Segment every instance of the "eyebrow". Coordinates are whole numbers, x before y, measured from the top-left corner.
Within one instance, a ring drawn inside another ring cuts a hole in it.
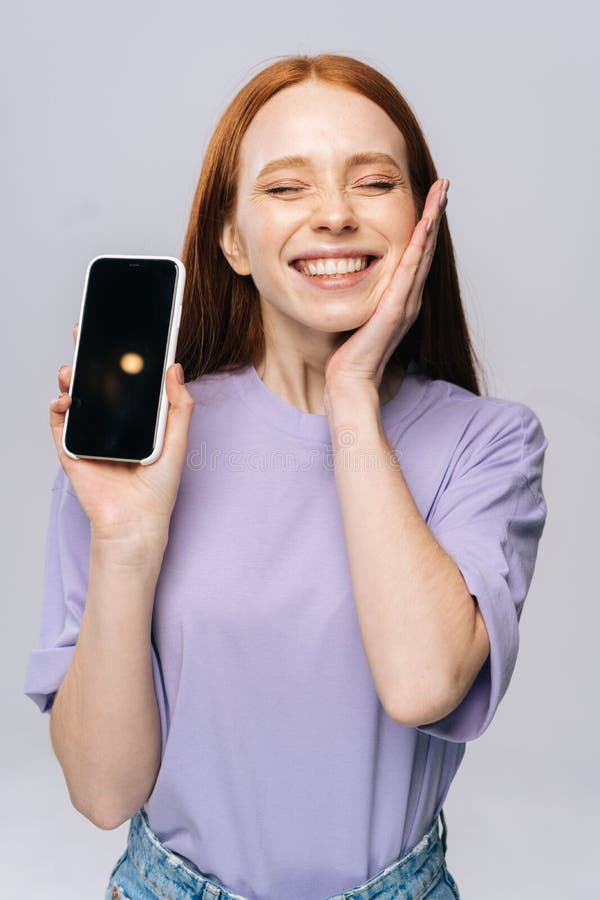
[[[346,163],[348,168],[362,165],[377,164],[385,164],[390,165],[402,172],[400,165],[389,154],[382,152],[359,152],[353,154],[347,158]],[[259,173],[257,177],[259,179],[263,178],[275,171],[284,168],[291,168],[310,167],[311,163],[309,159],[305,157],[297,155],[279,157],[267,163]]]

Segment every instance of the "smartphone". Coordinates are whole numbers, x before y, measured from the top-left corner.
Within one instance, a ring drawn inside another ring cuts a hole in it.
[[[174,362],[186,273],[183,263],[175,257],[108,255],[94,257],[87,268],[69,392],[72,399],[66,414],[62,440],[64,452],[72,458],[124,461],[148,465],[154,462],[162,452],[168,405],[165,381],[167,368]]]

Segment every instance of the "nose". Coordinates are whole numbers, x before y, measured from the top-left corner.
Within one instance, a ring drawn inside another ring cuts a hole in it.
[[[346,192],[342,190],[330,190],[319,195],[311,216],[311,227],[316,231],[327,230],[337,234],[345,230],[355,230],[358,226],[358,220]]]

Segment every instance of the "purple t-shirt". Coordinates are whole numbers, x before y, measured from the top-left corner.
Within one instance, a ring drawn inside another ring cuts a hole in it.
[[[485,732],[508,686],[517,658],[520,614],[531,582],[547,511],[541,482],[547,440],[538,417],[523,403],[476,395],[449,382],[429,378],[412,362],[396,395],[381,407],[382,421],[417,506],[437,540],[457,563],[486,623],[492,652],[459,707],[438,722],[416,728],[399,725],[385,713],[376,693],[361,640],[336,489],[331,439],[326,416],[304,413],[281,399],[262,382],[254,367],[206,375],[186,385],[196,400],[189,436],[188,451],[155,597],[152,660],[162,728],[162,764],[153,792],[144,807],[157,838],[212,880],[252,900],[304,900],[334,894],[362,883],[416,844],[436,818],[469,742]],[[61,467],[52,487],[39,648],[30,652],[23,691],[46,713],[70,664],[86,599],[89,556],[89,523]]]

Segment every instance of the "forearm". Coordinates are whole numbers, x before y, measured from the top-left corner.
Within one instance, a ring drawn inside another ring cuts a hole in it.
[[[136,539],[136,544],[92,538],[87,599],[73,659],[56,697],[51,714],[51,741],[65,775],[73,805],[99,827],[112,828],[129,818],[148,798],[159,770],[161,743],[159,712],[153,682],[151,652],[151,628],[154,594],[166,543]]]
[[[456,706],[470,685],[463,684],[463,672],[474,668],[462,665],[466,654],[475,652],[476,607],[458,567],[435,539],[414,502],[393,449],[386,436],[381,421],[377,392],[372,395],[332,396],[330,418],[337,492],[341,511],[359,625],[368,662],[379,697],[390,716],[402,724],[413,726],[440,719]]]

